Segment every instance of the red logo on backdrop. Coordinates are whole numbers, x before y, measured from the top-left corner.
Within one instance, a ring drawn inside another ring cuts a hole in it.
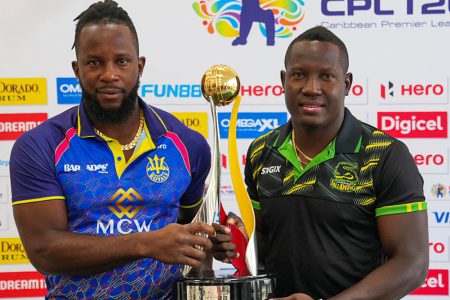
[[[378,112],[377,122],[378,120],[378,128],[394,137],[401,138],[447,138],[448,132],[447,112],[442,111],[440,112]]]
[[[37,272],[9,272],[7,273],[0,273],[0,298],[10,298],[33,297],[41,297],[46,295],[47,291],[44,277],[41,273]]]
[[[449,271],[446,269],[435,269],[433,270],[429,270],[427,277],[424,284],[413,292],[412,291],[411,295],[449,295],[449,291],[448,282],[449,284],[448,273]]]
[[[19,114],[0,114],[0,140],[15,140],[21,135],[25,132],[37,126],[45,121],[48,117],[47,113],[23,113]]]

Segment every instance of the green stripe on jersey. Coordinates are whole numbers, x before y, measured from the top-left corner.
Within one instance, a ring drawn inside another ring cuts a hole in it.
[[[425,202],[415,202],[413,203],[402,204],[396,205],[388,206],[377,208],[375,211],[376,215],[375,216],[377,217],[387,215],[406,213],[420,211],[427,210],[427,203]]]
[[[254,209],[259,210],[261,210],[260,202],[254,201],[256,200],[251,200],[252,205]]]

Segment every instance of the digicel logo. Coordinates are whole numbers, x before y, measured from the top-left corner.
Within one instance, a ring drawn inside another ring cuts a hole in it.
[[[38,272],[9,272],[7,273],[0,273],[0,298],[11,298],[34,297],[40,297],[45,296],[47,292],[46,287],[44,276]]]
[[[446,269],[435,269],[433,270],[429,270],[427,277],[423,285],[410,294],[413,295],[449,295],[449,291],[448,284],[449,283],[448,274],[449,271]]]
[[[47,113],[23,113],[19,114],[0,114],[0,140],[15,140],[21,135],[25,132],[37,126],[45,121],[48,117]]]
[[[448,132],[447,112],[440,111],[442,112],[378,112],[377,122],[378,120],[378,128],[394,137],[401,138],[447,138]]]

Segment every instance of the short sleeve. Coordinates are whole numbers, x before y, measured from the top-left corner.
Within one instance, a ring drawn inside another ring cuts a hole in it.
[[[376,194],[376,215],[379,216],[388,214],[403,213],[422,210],[426,209],[425,199],[423,189],[423,179],[415,163],[413,158],[405,144],[396,140],[388,148],[381,158],[374,175],[374,183]]]
[[[44,139],[39,140],[33,136],[34,130],[33,130],[22,135],[15,143],[11,152],[10,165],[10,173],[13,205],[17,204],[57,199],[64,199],[63,191],[56,177],[54,159],[54,154],[49,145]]]
[[[244,171],[245,183],[247,187],[247,191],[252,202],[253,208],[256,209],[260,209],[259,194],[258,196],[256,181],[255,182],[255,177],[253,175],[254,170],[253,172],[252,156],[253,158],[252,153],[253,153],[252,148],[253,142],[249,147],[247,153],[247,157],[245,166]]]

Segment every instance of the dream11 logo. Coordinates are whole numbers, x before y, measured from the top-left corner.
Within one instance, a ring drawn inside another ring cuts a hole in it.
[[[296,26],[304,19],[304,0],[298,0],[275,1],[271,0],[234,0],[227,1],[217,0],[198,0],[193,3],[193,8],[197,15],[203,19],[202,23],[210,34],[218,33],[220,35],[227,38],[235,38],[232,42],[232,46],[245,45],[253,23],[258,23],[261,33],[266,39],[266,43],[269,47],[275,45],[275,38],[289,38],[297,28]]]

